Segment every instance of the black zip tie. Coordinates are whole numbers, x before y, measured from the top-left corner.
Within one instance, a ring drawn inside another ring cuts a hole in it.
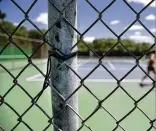
[[[49,49],[48,53],[49,51],[49,56],[52,56],[57,59],[65,61],[70,59],[76,56],[77,54],[77,52],[74,52],[69,54],[65,54],[61,52],[57,49],[55,49],[51,51]]]

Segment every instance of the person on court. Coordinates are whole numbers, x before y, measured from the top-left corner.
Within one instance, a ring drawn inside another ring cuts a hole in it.
[[[156,56],[156,51],[152,51],[150,55],[150,58],[148,63],[147,72],[148,76],[151,72],[154,73],[154,80],[153,84],[155,84],[156,78],[156,71],[154,67]],[[140,85],[143,86],[143,81],[148,77],[145,73],[145,77],[144,75],[143,78],[142,77]]]

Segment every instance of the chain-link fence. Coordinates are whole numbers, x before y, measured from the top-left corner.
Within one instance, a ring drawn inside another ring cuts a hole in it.
[[[156,130],[155,121],[156,123],[156,117],[151,119],[138,105],[141,101],[145,98],[153,91],[155,91],[155,81],[146,71],[140,64],[140,60],[150,51],[155,48],[156,42],[156,35],[151,32],[143,23],[140,19],[140,15],[152,4],[156,2],[155,0],[149,0],[148,4],[138,12],[133,8],[127,0],[122,0],[126,8],[128,8],[136,15],[136,19],[123,30],[119,35],[111,29],[109,25],[102,19],[102,15],[118,0],[111,0],[109,4],[101,11],[98,10],[95,5],[93,5],[91,1],[85,0],[90,7],[94,9],[97,14],[98,18],[82,33],[80,33],[76,26],[77,20],[76,0],[48,0],[48,19],[49,25],[48,29],[44,34],[35,24],[29,17],[30,12],[36,3],[37,4],[38,0],[34,0],[30,6],[27,11],[23,10],[18,3],[14,0],[10,0],[24,15],[25,16],[12,33],[8,33],[1,25],[0,30],[7,35],[8,43],[6,43],[0,51],[1,55],[11,43],[20,50],[27,60],[27,64],[23,67],[19,73],[15,75],[2,64],[4,63],[0,63],[0,67],[13,79],[11,87],[2,94],[0,94],[0,108],[5,105],[8,109],[15,113],[17,117],[17,123],[12,126],[11,130],[17,130],[22,123],[27,129],[33,131],[34,129],[22,118],[35,107],[43,113],[47,118],[47,126],[43,129],[39,129],[44,131],[50,128],[51,124],[54,128],[54,130],[70,131],[81,130],[84,126],[88,130],[92,131],[92,125],[88,125],[87,121],[96,114],[99,110],[103,110],[109,114],[113,118],[117,125],[112,130],[114,131],[120,129],[124,131],[128,130],[120,124],[137,109],[146,117],[149,123],[149,128],[143,130],[152,131]],[[101,22],[110,32],[116,36],[117,42],[106,52],[100,57],[83,39],[84,35],[98,22]],[[144,29],[151,35],[154,40],[154,43],[152,43],[150,48],[143,52],[141,56],[136,56],[126,47],[121,38],[137,21]],[[102,62],[105,58],[118,44],[123,47],[135,61],[135,64],[122,78],[118,79]],[[117,85],[107,96],[100,100],[90,89],[85,83],[85,82],[93,72],[97,70],[101,66],[113,77],[117,84]],[[31,55],[26,54],[14,40],[14,35],[18,29],[25,21],[30,22],[38,32],[42,35],[42,39],[39,46],[35,50]],[[137,100],[133,98],[130,93],[125,90],[121,83],[128,75],[136,69],[137,67],[144,72],[150,79],[153,83],[150,89],[143,95]],[[115,93],[120,88],[133,102],[133,106],[129,112],[125,114],[122,118],[118,119],[112,115],[110,111],[103,106],[103,103]],[[95,56],[98,60],[97,64],[86,76],[82,78],[77,70],[76,66],[77,46],[81,41]],[[31,93],[27,91],[24,85],[18,81],[21,75],[26,71],[29,66],[33,66],[37,70],[39,71],[42,76],[44,76],[44,81],[43,88],[38,92],[36,92],[35,97],[31,96]],[[81,88],[85,88],[98,102],[92,113],[83,119],[79,113],[78,108],[78,98],[77,94]],[[31,101],[31,105],[26,108],[24,112],[20,113],[10,104],[6,101],[6,97],[15,90],[15,86],[21,87],[21,89]],[[37,51],[41,49],[45,44],[48,44],[50,48],[48,60],[47,65],[47,70],[46,74],[33,62],[33,58]],[[53,116],[49,116],[43,108],[37,103],[41,96],[47,88],[51,89],[52,100]],[[5,131],[5,127],[0,123],[0,130]],[[76,41],[77,35],[81,38],[77,41]],[[50,37],[47,40],[47,34]],[[9,117],[4,119],[10,119]],[[78,83],[75,81],[78,80]],[[2,0],[0,2],[4,2]]]

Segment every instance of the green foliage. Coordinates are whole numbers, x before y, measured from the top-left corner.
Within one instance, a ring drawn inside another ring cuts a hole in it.
[[[88,52],[89,50],[87,46],[81,41],[78,43],[78,48],[80,52]]]
[[[19,36],[28,37],[28,32],[26,27],[22,26],[20,27],[19,27],[17,31],[16,30],[15,35]]]
[[[1,20],[0,25],[6,32],[11,34],[15,29],[15,26],[13,25],[14,24],[8,21],[2,21]],[[5,33],[1,28],[0,31],[0,32]]]
[[[101,39],[95,39],[93,42],[88,44],[88,46],[92,48],[92,50],[93,50],[99,55],[105,54],[107,52],[112,48],[112,50],[106,55],[109,56],[130,56],[130,55],[126,49],[123,47],[125,47],[132,53],[136,56],[142,55],[146,50],[150,48],[150,44],[148,43],[136,43],[133,41],[126,39],[122,40],[121,43],[117,43],[117,39],[113,39],[109,38],[107,39],[103,38]],[[83,54],[87,53],[89,51],[87,47],[83,44],[85,43],[80,42],[78,46],[78,50]],[[116,45],[113,49],[112,47],[116,44]]]
[[[38,31],[34,29],[30,30],[29,31],[28,35],[29,33],[28,37],[34,39],[41,39],[42,37],[41,33]]]
[[[42,39],[42,35],[39,31],[35,29],[31,29],[30,31],[29,29],[28,35],[29,33],[28,37],[34,39]],[[44,34],[46,31],[46,29],[42,29],[41,32]]]
[[[4,32],[1,28],[0,31],[1,33],[5,33],[5,31],[10,34],[13,33],[16,28],[16,26],[12,23],[8,21],[2,21],[1,23],[0,21],[0,26],[5,30]],[[16,30],[15,35],[18,36],[28,37],[28,32],[26,27],[22,26],[21,26]]]
[[[103,38],[99,39],[95,39],[92,43],[83,42],[82,39],[81,41],[79,35],[77,38],[79,42],[77,46],[78,46],[78,49],[79,55],[89,55],[89,48],[90,48],[99,55],[105,54],[106,53],[112,48],[112,50],[106,55],[109,56],[129,56],[129,54],[126,49],[121,45],[123,45],[132,53],[137,56],[140,55],[142,55],[148,48],[149,50],[150,44],[148,43],[135,43],[135,42],[128,39],[125,39],[120,42],[122,43],[117,43],[117,39],[107,38],[109,39]],[[43,32],[43,35],[46,31],[45,29],[41,29],[42,32],[41,34],[38,30],[34,29],[32,29],[28,31],[26,27],[22,26],[21,26],[16,30],[15,34],[16,36],[20,36],[27,37],[33,39],[42,39],[42,34]],[[0,26],[5,30],[4,32],[1,28],[0,31],[1,33],[5,33],[5,31],[10,34],[13,33],[16,28],[16,26],[12,23],[11,22],[2,20],[3,21],[0,21]],[[23,46],[26,45],[38,46],[39,45],[34,43],[36,42],[32,42],[30,43],[29,41],[17,39],[17,40],[14,41],[19,45],[23,44]],[[0,45],[3,46],[8,42],[8,38],[6,37],[0,36],[1,42],[0,40]],[[3,19],[4,19],[6,15],[2,12],[0,10],[0,20]],[[48,48],[48,44],[45,44],[44,48]],[[116,45],[113,49],[112,47],[115,45]],[[28,44],[29,43],[31,44]]]
[[[0,10],[0,20],[4,20],[6,18],[6,14]]]

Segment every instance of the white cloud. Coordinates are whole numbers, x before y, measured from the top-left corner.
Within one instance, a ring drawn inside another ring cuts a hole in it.
[[[137,35],[141,35],[141,32],[136,32],[133,34]]]
[[[15,23],[17,22],[13,23],[16,27],[19,23]]]
[[[129,30],[143,30],[144,28],[142,26],[138,25],[134,25],[132,26],[131,26]]]
[[[110,24],[111,25],[115,25],[120,23],[120,21],[118,20],[113,20],[115,21],[111,21]]]
[[[150,30],[152,33],[156,33],[156,28],[154,28]]]
[[[149,3],[151,2],[151,0],[127,0],[130,4],[131,2],[141,4],[145,6]],[[154,2],[150,4],[150,7],[156,7],[155,1],[153,1]]]
[[[48,25],[48,14],[46,13],[40,13],[40,14],[35,20],[36,22],[46,25]]]
[[[128,39],[134,40],[136,42],[146,42],[153,43],[153,39],[152,38],[148,36],[138,35],[132,35],[128,37],[130,38]]]
[[[156,16],[152,14],[149,15],[144,18],[147,20],[156,20]]]
[[[95,39],[95,37],[85,37],[82,39],[86,42],[93,42]]]

